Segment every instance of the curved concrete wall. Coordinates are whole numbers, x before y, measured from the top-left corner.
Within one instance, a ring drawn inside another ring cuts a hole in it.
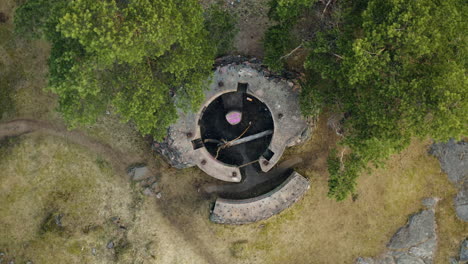
[[[213,222],[223,224],[246,224],[255,222],[269,218],[274,215],[278,214],[299,200],[305,193],[309,189],[310,185],[308,180],[296,172],[293,172],[285,182],[270,192],[254,198],[241,200],[217,199],[215,206],[210,216],[210,220]]]

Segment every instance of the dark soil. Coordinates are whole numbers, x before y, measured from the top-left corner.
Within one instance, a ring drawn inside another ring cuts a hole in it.
[[[8,20],[8,16],[4,13],[0,12],[0,23],[6,23]]]

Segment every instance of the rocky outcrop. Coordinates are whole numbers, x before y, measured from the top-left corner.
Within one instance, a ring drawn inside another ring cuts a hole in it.
[[[468,261],[468,239],[465,239],[462,243],[460,247],[460,253],[459,260],[462,261]]]
[[[140,181],[148,178],[151,176],[148,167],[144,164],[138,164],[130,166],[127,170],[127,173],[132,180],[135,181]]]
[[[408,223],[396,232],[387,245],[387,251],[379,257],[371,258],[358,258],[355,264],[432,264],[435,251],[437,247],[437,240],[435,216],[435,207],[438,200],[437,198],[428,198],[423,201],[423,205],[427,208],[426,209],[410,216]]]
[[[464,181],[464,183],[460,189],[460,190],[454,200],[455,208],[457,216],[462,220],[466,222],[468,222],[468,179]]]
[[[450,181],[455,184],[458,184],[463,181],[464,178],[468,176],[468,143],[463,141],[457,142],[453,139],[445,143],[436,143],[431,146],[430,153],[438,158],[440,162],[442,170],[447,174]]]
[[[442,170],[447,174],[450,181],[460,190],[454,199],[454,204],[457,216],[463,221],[468,222],[468,143],[463,141],[458,142],[451,140],[446,143],[439,143],[433,144],[430,150],[430,153],[438,158],[440,162]]]

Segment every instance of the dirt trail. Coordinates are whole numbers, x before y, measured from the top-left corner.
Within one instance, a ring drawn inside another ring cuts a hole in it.
[[[140,162],[145,158],[140,156],[123,153],[114,149],[108,145],[91,138],[80,131],[69,131],[64,125],[54,125],[47,122],[29,119],[18,119],[3,123],[0,123],[0,141],[8,137],[13,137],[35,132],[41,132],[46,134],[63,138],[70,142],[84,146],[107,159],[118,171],[123,172],[132,164]]]

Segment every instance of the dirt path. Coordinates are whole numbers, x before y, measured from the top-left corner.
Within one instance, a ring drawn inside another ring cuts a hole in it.
[[[112,165],[116,169],[120,172],[124,172],[131,164],[142,162],[144,157],[123,153],[116,150],[109,146],[89,137],[82,132],[77,130],[69,131],[64,125],[54,125],[47,122],[29,119],[19,119],[0,124],[0,141],[8,137],[13,137],[35,132],[41,132],[50,135],[63,138],[66,140],[76,144],[84,146],[107,159]]]

